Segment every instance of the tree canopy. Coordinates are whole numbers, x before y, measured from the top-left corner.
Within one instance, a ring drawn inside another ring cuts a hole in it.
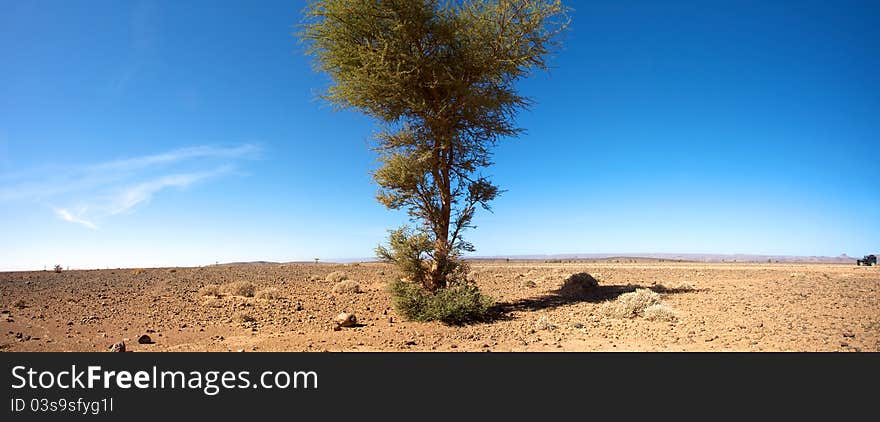
[[[406,209],[417,227],[393,230],[388,248],[381,246],[376,250],[380,257],[398,263],[413,279],[432,291],[458,280],[459,254],[475,249],[462,238],[462,232],[471,227],[476,208],[491,209],[489,204],[499,193],[499,188],[480,173],[492,163],[492,149],[501,138],[516,136],[523,130],[515,125],[515,114],[532,102],[517,93],[516,82],[537,69],[547,69],[547,56],[558,44],[557,36],[568,24],[566,10],[558,0],[439,1],[435,0],[323,0],[310,2],[301,36],[309,45],[308,53],[316,58],[316,68],[330,75],[332,83],[323,97],[341,108],[354,108],[376,119],[384,125],[376,140],[381,163],[373,176],[379,187],[377,199],[390,209]]]

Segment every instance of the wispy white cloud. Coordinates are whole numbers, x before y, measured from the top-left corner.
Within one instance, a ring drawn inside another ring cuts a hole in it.
[[[69,210],[62,208],[58,208],[54,210],[57,216],[63,220],[73,223],[82,225],[88,228],[95,230],[97,229],[97,226],[92,222],[78,217],[73,215]]]
[[[132,171],[155,165],[171,164],[187,160],[205,158],[220,158],[233,159],[254,157],[262,150],[254,144],[244,144],[233,147],[227,147],[201,146],[182,148],[159,154],[116,160],[95,165],[87,168],[92,171]]]
[[[31,169],[11,175],[0,175],[0,201],[28,200],[44,204],[77,204],[77,206],[50,206],[59,219],[97,230],[99,220],[122,214],[130,214],[138,207],[150,202],[161,191],[171,188],[183,189],[204,181],[232,172],[242,160],[258,158],[262,148],[252,143],[226,147],[206,145],[181,148],[156,154],[120,159],[80,166],[45,167],[40,169]]]
[[[154,194],[166,188],[172,187],[183,188],[190,186],[194,183],[229,171],[231,167],[225,166],[212,171],[196,173],[167,175],[157,179],[148,181],[124,188],[114,199],[109,213],[113,215],[124,213],[129,211],[137,205],[143,203],[148,202]]]

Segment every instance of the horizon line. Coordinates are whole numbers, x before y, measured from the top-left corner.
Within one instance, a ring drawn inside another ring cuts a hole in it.
[[[781,260],[788,263],[803,262],[843,262],[860,259],[844,253],[836,256],[822,255],[757,254],[749,253],[656,253],[643,252],[639,253],[565,253],[543,254],[509,254],[464,256],[463,260],[488,260],[511,259],[521,260],[576,259],[673,259],[696,262],[725,262],[727,258],[742,260],[738,262],[761,262],[765,260]],[[84,270],[101,270],[147,268],[192,268],[216,266],[255,265],[276,265],[313,263],[315,259],[305,260],[278,261],[249,260],[218,262],[196,265],[168,265],[120,267],[95,267],[63,266],[65,271]],[[378,258],[357,257],[359,258],[338,258],[318,259],[318,264],[335,264],[368,263],[379,262]],[[47,265],[42,268],[0,268],[0,272],[52,271],[55,264]]]

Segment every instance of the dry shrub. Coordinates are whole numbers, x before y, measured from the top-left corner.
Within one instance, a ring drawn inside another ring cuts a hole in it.
[[[360,293],[361,291],[360,287],[358,283],[352,280],[344,280],[339,282],[333,287],[332,292],[341,294],[346,293]]]
[[[14,307],[19,309],[23,309],[27,307],[27,305],[26,301],[22,299],[18,299],[11,305]]]
[[[223,286],[223,290],[230,295],[248,297],[253,297],[255,293],[255,287],[253,283],[246,281],[238,281],[236,282],[230,283]]]
[[[225,303],[223,303],[225,302],[217,297],[209,297],[204,301],[204,305],[209,307],[216,308],[223,307]]]
[[[142,268],[132,269],[132,274],[133,276],[137,276],[144,273],[146,271]]]
[[[674,313],[672,309],[662,304],[655,304],[648,307],[643,311],[643,315],[645,319],[653,321],[672,321],[676,318]]]
[[[552,323],[546,316],[542,316],[535,322],[534,326],[536,330],[546,330],[550,331],[554,330],[558,327]]]
[[[591,275],[585,272],[582,272],[573,274],[564,281],[563,285],[558,291],[560,295],[574,298],[587,296],[594,291],[595,288],[598,287],[598,281]]]
[[[525,280],[521,282],[521,286],[524,288],[534,288],[538,285],[537,284],[534,280]]]
[[[616,300],[604,303],[601,310],[602,314],[607,317],[618,318],[632,318],[644,315],[645,310],[650,306],[660,304],[660,295],[648,289],[640,288],[633,292],[621,294]]]
[[[221,296],[220,287],[215,284],[209,284],[200,288],[198,292],[200,296],[208,296],[219,297]]]
[[[248,313],[244,312],[239,312],[235,314],[233,318],[235,322],[242,323],[242,324],[247,323],[255,322],[256,320],[257,319]]]
[[[346,273],[342,271],[335,271],[330,273],[326,276],[325,280],[330,283],[338,283],[344,280],[345,280],[349,279]]]
[[[279,289],[273,287],[269,287],[261,290],[256,293],[255,296],[258,299],[269,300],[273,300],[278,299],[282,297]]]

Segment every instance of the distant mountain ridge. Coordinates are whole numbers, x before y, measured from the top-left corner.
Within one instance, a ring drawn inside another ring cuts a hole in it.
[[[754,254],[713,254],[691,253],[593,253],[591,254],[563,254],[531,255],[490,256],[480,257],[469,257],[469,259],[500,259],[523,260],[574,260],[583,259],[587,260],[594,259],[651,259],[674,260],[697,262],[804,262],[831,263],[855,263],[857,259],[844,254],[835,257],[823,256],[768,255]]]
[[[757,254],[713,254],[691,253],[590,253],[588,254],[550,254],[516,255],[468,256],[467,260],[505,260],[536,261],[559,260],[597,260],[620,259],[651,259],[675,261],[706,262],[788,262],[842,263],[855,264],[857,258],[851,257],[845,254],[833,257],[825,256],[767,255]],[[252,265],[275,265],[305,263],[314,263],[314,261],[294,261],[282,262],[260,261],[253,261],[249,262],[236,262],[213,264],[217,266]],[[319,260],[320,263],[337,263],[376,262],[377,258],[342,258],[336,259]]]

